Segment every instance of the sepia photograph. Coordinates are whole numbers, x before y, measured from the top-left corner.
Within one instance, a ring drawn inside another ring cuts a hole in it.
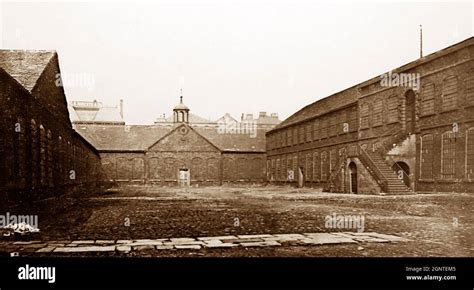
[[[35,280],[43,287],[68,286],[59,262],[80,264],[84,271],[99,272],[103,263],[124,265],[130,270],[153,266],[133,266],[126,263],[158,263],[169,271],[170,263],[214,263],[214,267],[244,258],[240,270],[245,271],[246,262],[284,264],[286,259],[324,264],[337,260],[339,264],[382,262],[400,264],[392,278],[418,289],[429,286],[450,288],[466,282],[468,270],[454,265],[466,257],[471,270],[474,245],[474,1],[353,1],[265,0],[47,1],[1,1],[0,6],[0,265],[10,269],[4,278],[19,287],[30,287]],[[121,281],[122,272],[115,272],[115,281]]]

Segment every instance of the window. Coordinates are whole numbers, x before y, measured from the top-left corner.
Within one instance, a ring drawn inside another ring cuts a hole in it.
[[[474,105],[474,70],[471,70],[469,74],[466,79],[466,101],[468,105]]]
[[[421,138],[421,151],[420,160],[421,164],[420,168],[421,174],[420,174],[422,179],[432,179],[433,177],[433,135],[426,135]]]
[[[322,181],[326,181],[328,177],[328,167],[327,152],[325,151],[324,150],[321,154],[321,179]]]
[[[281,160],[281,167],[280,174],[281,172],[280,179],[281,180],[286,180],[286,159],[284,156]]]
[[[387,103],[387,123],[393,123],[398,121],[398,97],[395,95],[393,95],[389,97]]]
[[[280,160],[278,157],[276,160],[276,171],[275,176],[277,180],[279,180],[281,175],[280,174]]]
[[[39,159],[40,165],[40,181],[41,185],[45,185],[46,183],[46,170],[47,166],[46,161],[47,163],[46,156],[47,151],[46,144],[47,146],[46,138],[46,134],[43,125],[40,125],[40,161]]]
[[[442,107],[443,111],[447,111],[451,110],[456,109],[457,103],[457,77],[455,76],[451,76],[446,78],[443,82],[442,103]]]
[[[306,142],[311,142],[312,140],[312,128],[311,124],[307,124],[306,127]]]
[[[373,104],[373,126],[379,126],[383,125],[383,102],[381,98],[376,98]]]
[[[313,155],[313,181],[319,181],[320,177],[320,170],[321,166],[320,165],[319,154],[318,152],[314,152]]]
[[[332,172],[335,168],[337,159],[336,154],[336,150],[334,149],[330,151],[330,157],[329,155],[330,160],[329,164],[330,168],[329,167],[329,172]]]
[[[447,132],[442,135],[442,150],[441,177],[444,179],[455,179],[455,154],[456,138],[454,132]]]
[[[474,127],[468,130],[466,136],[467,134],[467,139],[466,146],[467,144],[466,153],[466,168],[467,178],[470,179],[474,179]]]
[[[287,146],[291,146],[292,144],[292,129],[290,128],[288,129],[287,130]]]
[[[435,88],[434,84],[430,83],[423,85],[421,95],[422,99],[421,106],[421,115],[426,116],[426,115],[430,115],[435,113],[435,105],[434,101],[435,93]]]
[[[31,140],[31,176],[33,188],[37,183],[38,175],[38,165],[39,167],[38,158],[39,154],[38,141],[38,134],[37,127],[36,123],[34,119],[32,119],[30,124]]]
[[[335,113],[332,113],[329,118],[329,136],[332,137],[337,135],[337,131],[338,131],[336,126],[337,122],[337,117]]]
[[[364,129],[369,128],[369,116],[370,112],[368,103],[362,103],[360,109],[360,123],[361,129]]]
[[[321,117],[321,132],[320,130],[321,134],[321,139],[323,139],[327,137],[327,117],[323,117],[322,119]]]
[[[53,186],[54,181],[53,174],[53,168],[54,164],[53,159],[53,147],[52,134],[50,130],[48,130],[47,133],[47,141],[46,139],[47,144],[46,148],[47,150],[46,154],[47,172],[47,178],[49,186]]]
[[[305,172],[305,176],[306,180],[311,180],[312,167],[311,154],[309,153],[307,153],[306,156]]]
[[[299,129],[299,142],[300,144],[305,142],[305,131],[304,133],[305,128],[304,125],[300,125],[298,131]]]
[[[320,136],[319,131],[319,120],[315,120],[313,124],[313,140],[315,141],[319,140]]]
[[[293,130],[293,145],[297,145],[298,143],[298,129],[296,126]]]

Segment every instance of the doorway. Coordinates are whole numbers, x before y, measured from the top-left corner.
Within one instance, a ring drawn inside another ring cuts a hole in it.
[[[357,181],[358,181],[357,171],[357,167],[355,163],[353,162],[352,161],[349,165],[349,173],[350,177],[349,180],[350,184],[349,189],[350,187],[350,193],[358,194],[358,185]]]
[[[304,173],[302,168],[300,167],[298,171],[298,187],[300,187],[300,188],[304,186]]]
[[[405,119],[406,117],[405,124],[405,129],[408,134],[411,134],[415,132],[415,113],[416,115],[415,100],[416,97],[413,91],[414,90],[410,90],[406,92],[405,97]]]
[[[190,173],[189,169],[185,168],[183,169],[179,169],[179,174],[178,183],[180,187],[189,187],[190,183]]]

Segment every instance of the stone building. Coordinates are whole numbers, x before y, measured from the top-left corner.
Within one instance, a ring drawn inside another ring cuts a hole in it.
[[[261,113],[261,118],[265,115],[266,121],[259,123],[253,119],[239,122],[227,115],[214,122],[190,113],[190,109],[184,104],[181,96],[181,102],[173,109],[173,113],[169,118],[161,117],[152,125],[123,125],[88,122],[75,122],[74,128],[99,151],[106,180],[118,183],[144,183],[162,185],[193,185],[220,184],[228,182],[266,182],[265,163],[265,132],[276,125],[279,121],[276,115],[266,116],[266,113]]]
[[[384,74],[317,101],[301,109],[267,133],[267,179],[274,183],[294,183],[300,186],[318,186],[332,192],[365,193],[448,192],[474,192],[474,37],[461,42],[409,63]]]
[[[49,196],[80,191],[85,188],[90,189],[96,188],[97,183],[100,179],[100,159],[97,150],[83,138],[73,130],[69,117],[66,100],[63,88],[57,85],[61,79],[57,52],[51,51],[34,51],[0,50],[0,190],[0,203],[4,205],[21,200],[25,202]]]

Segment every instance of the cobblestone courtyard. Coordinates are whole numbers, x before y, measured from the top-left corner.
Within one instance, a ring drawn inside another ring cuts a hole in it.
[[[158,187],[129,186],[95,197],[80,199],[65,198],[50,200],[38,207],[44,209],[38,213],[40,233],[19,237],[0,237],[0,251],[4,256],[16,251],[22,255],[69,256],[73,255],[88,256],[218,256],[439,256],[474,256],[473,205],[474,199],[473,195],[446,193],[391,196],[352,195],[323,193],[313,189],[297,189],[289,187],[208,187],[183,189]],[[364,233],[347,234],[357,229],[335,229],[326,227],[326,215],[364,216]],[[91,251],[61,250],[67,246],[74,247],[82,245],[91,247]]]

